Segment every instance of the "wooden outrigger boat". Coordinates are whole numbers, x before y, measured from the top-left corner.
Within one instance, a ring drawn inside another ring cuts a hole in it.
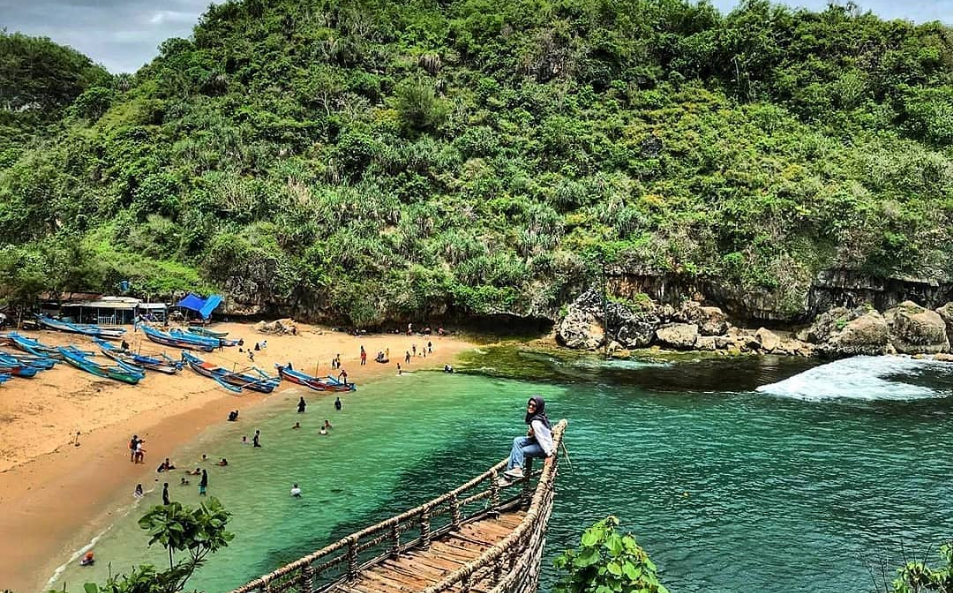
[[[10,379],[12,377],[9,375],[0,373],[0,385],[1,385]]]
[[[258,377],[244,371],[233,372],[199,358],[184,351],[182,356],[192,370],[203,376],[214,379],[228,389],[235,392],[240,392],[242,387],[263,393],[270,393],[281,383],[279,378],[270,376],[256,368],[247,369],[257,372]]]
[[[183,362],[174,360],[163,353],[157,356],[145,355],[119,349],[112,344],[101,340],[94,340],[99,346],[103,355],[118,362],[121,362],[137,368],[145,369],[172,375],[183,369]]]
[[[11,332],[8,336],[11,340],[13,345],[20,350],[34,356],[41,358],[52,358],[58,360],[63,360],[64,358],[57,347],[49,346],[38,341],[19,334],[15,332]],[[71,347],[72,350],[85,356],[94,355],[94,351],[86,351]]]
[[[41,370],[48,370],[54,367],[58,360],[45,356],[38,356],[30,354],[26,354],[17,352],[9,352],[0,350],[0,360],[5,358],[13,360],[26,365],[34,367]]]
[[[156,329],[148,325],[143,324],[141,327],[147,338],[156,343],[177,348],[189,350],[200,350],[206,352],[211,352],[218,348],[218,342],[214,343],[208,340],[200,341],[198,340],[184,339]]]
[[[230,593],[304,592],[337,593],[377,592],[382,593],[439,593],[443,592],[534,593],[538,590],[546,533],[555,498],[560,456],[555,455],[543,461],[541,471],[533,471],[533,458],[527,458],[524,470],[527,477],[518,482],[501,484],[498,479],[506,467],[506,459],[462,485],[416,507],[354,533],[235,589]],[[559,451],[567,424],[564,419],[553,427],[554,450]]]
[[[34,378],[41,369],[8,357],[0,356],[0,373],[6,374],[17,377],[26,378]]]
[[[238,340],[234,340],[228,339],[223,336],[213,336],[197,333],[190,327],[186,333],[179,330],[173,330],[169,332],[172,336],[187,340],[191,339],[193,340],[197,339],[201,341],[207,341],[210,343],[214,343],[216,348],[220,346],[225,347],[233,347],[238,345]]]
[[[199,335],[207,337],[216,338],[225,338],[228,334],[228,332],[215,331],[204,327],[198,326],[188,326],[188,332]]]
[[[356,391],[356,386],[353,382],[345,384],[330,376],[323,378],[314,377],[300,371],[295,370],[287,366],[280,365],[275,363],[280,378],[296,384],[304,386],[316,391],[347,392]]]
[[[75,367],[97,376],[104,378],[112,379],[130,384],[137,384],[144,376],[144,372],[131,366],[120,362],[115,366],[108,367],[87,359],[85,355],[80,351],[74,348],[68,347],[59,347],[58,350],[66,362]]]
[[[97,325],[91,324],[76,324],[54,319],[45,315],[37,315],[36,318],[40,326],[54,330],[85,335],[102,339],[120,340],[127,331],[121,328],[103,328]]]

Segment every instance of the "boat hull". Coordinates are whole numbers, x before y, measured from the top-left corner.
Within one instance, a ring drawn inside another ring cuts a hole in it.
[[[316,391],[339,392],[350,392],[356,390],[356,386],[352,383],[345,385],[336,381],[332,382],[305,374],[283,366],[276,365],[280,378],[299,385],[304,386]]]

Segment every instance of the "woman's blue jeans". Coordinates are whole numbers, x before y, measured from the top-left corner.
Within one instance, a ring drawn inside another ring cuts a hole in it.
[[[508,470],[516,467],[524,468],[524,457],[545,458],[545,453],[535,439],[531,437],[516,437],[513,441],[513,445],[507,467]]]

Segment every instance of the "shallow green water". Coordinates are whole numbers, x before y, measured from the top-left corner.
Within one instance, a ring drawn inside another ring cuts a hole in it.
[[[666,363],[606,363],[591,359],[557,359],[547,354],[498,348],[469,358],[470,374],[416,373],[386,380],[344,397],[344,411],[334,411],[331,398],[310,396],[307,414],[294,414],[295,394],[212,430],[173,458],[180,468],[194,467],[201,454],[229,458],[229,468],[210,467],[210,490],[234,513],[232,546],[212,558],[190,585],[213,592],[225,591],[350,532],[434,496],[505,456],[510,438],[520,433],[524,399],[537,392],[546,397],[552,418],[568,417],[572,470],[564,463],[550,534],[547,564],[561,547],[573,545],[582,527],[610,513],[617,514],[657,561],[672,592],[808,591],[826,593],[874,590],[867,565],[898,564],[902,553],[923,552],[953,534],[953,374],[938,365],[892,359],[853,359],[811,369],[806,361],[764,358],[703,360],[687,359]],[[141,508],[120,519],[95,545],[98,565],[88,570],[70,566],[56,584],[76,591],[83,580],[104,579],[110,559],[113,572],[149,558],[162,562],[160,550],[145,550],[146,535],[134,524]],[[197,502],[197,486],[178,487],[180,472],[173,472],[172,499]],[[257,428],[263,433],[261,450],[239,444]],[[335,425],[328,438],[315,434],[324,417]],[[287,492],[295,480],[305,490],[303,499],[291,499]],[[142,504],[158,502],[158,487]],[[545,575],[544,590],[552,583],[552,570]],[[299,419],[304,430],[289,429]]]

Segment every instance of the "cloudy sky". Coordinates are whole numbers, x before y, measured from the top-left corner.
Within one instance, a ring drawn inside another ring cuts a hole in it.
[[[186,37],[209,4],[209,0],[0,0],[0,27],[10,32],[17,31],[32,35],[49,37],[56,42],[74,47],[113,72],[133,72],[156,56],[158,44],[170,37]],[[857,0],[860,5],[886,18],[903,18],[920,22],[938,20],[953,24],[953,0]],[[823,10],[829,0],[785,0],[787,4]],[[723,12],[737,5],[737,0],[712,0]]]

